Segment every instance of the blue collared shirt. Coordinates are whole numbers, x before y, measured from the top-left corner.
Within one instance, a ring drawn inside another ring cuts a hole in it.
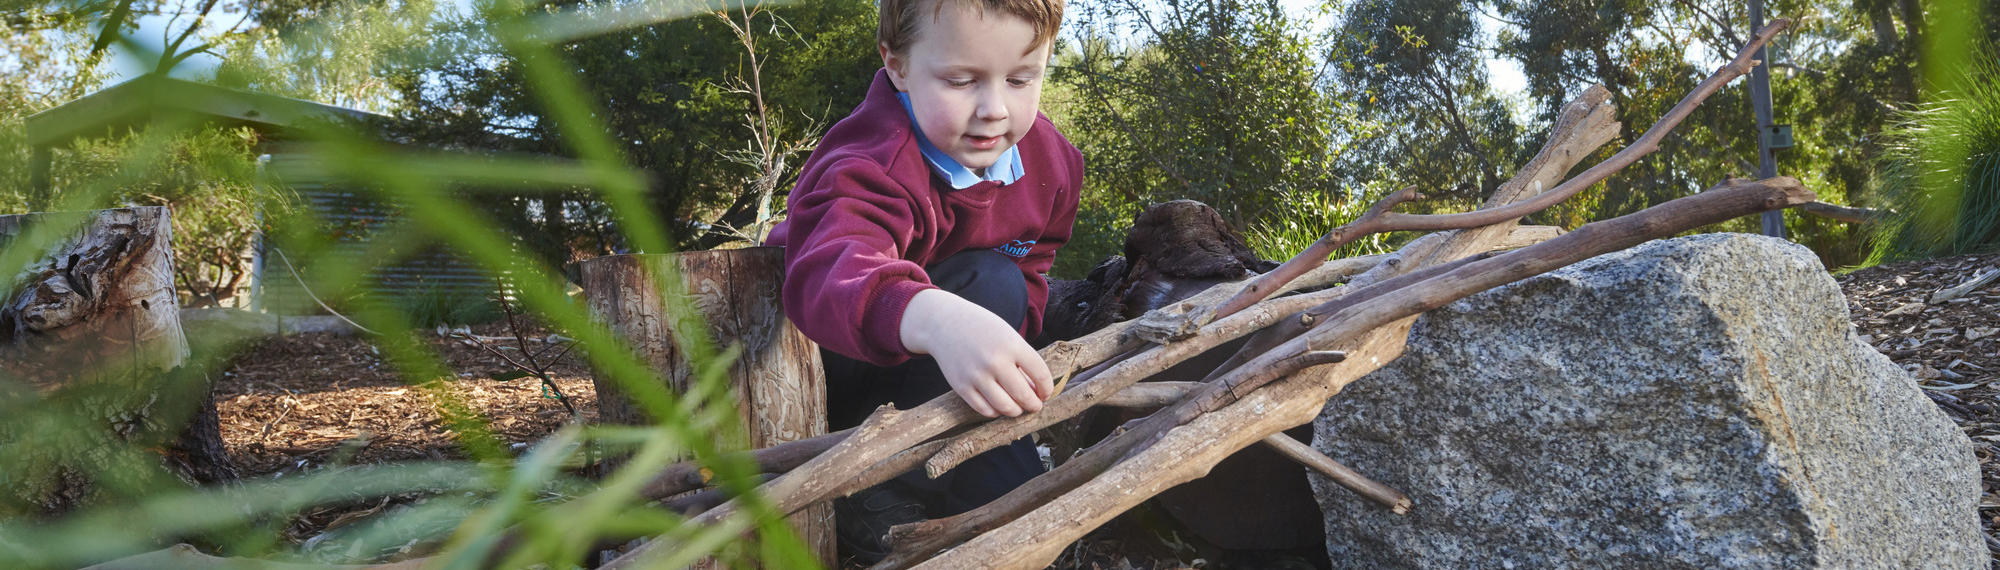
[[[995,164],[987,168],[984,177],[979,176],[939,149],[927,139],[917,124],[907,93],[898,92],[897,96],[910,118],[921,153],[934,171],[955,189],[964,189],[984,181],[994,181],[1004,184],[1011,184],[1021,177],[1023,168],[1018,148],[1011,146],[997,159]]]

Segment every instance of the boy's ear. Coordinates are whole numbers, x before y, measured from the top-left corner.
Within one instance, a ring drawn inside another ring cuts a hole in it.
[[[906,61],[901,57],[893,53],[886,42],[878,42],[878,49],[885,68],[893,86],[900,92],[909,91],[905,85],[904,71],[906,67]]]

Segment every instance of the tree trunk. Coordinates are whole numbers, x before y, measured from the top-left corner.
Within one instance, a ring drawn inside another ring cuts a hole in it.
[[[0,435],[0,452],[10,484],[0,508],[10,514],[58,515],[90,501],[103,488],[145,489],[158,481],[156,468],[190,485],[235,478],[236,472],[223,450],[209,381],[199,367],[182,367],[191,351],[180,326],[173,277],[170,214],[165,207],[142,207],[81,213],[0,216],[0,243],[37,248],[44,252],[19,271],[0,312],[0,402],[6,409]],[[134,449],[155,455],[140,470],[112,467]]]
[[[625,339],[660,374],[668,389],[685,393],[693,380],[685,354],[673,338],[664,290],[653,281],[656,274],[677,275],[718,348],[737,344],[743,351],[729,371],[729,382],[752,449],[826,434],[825,385],[816,346],[785,319],[780,302],[783,260],[781,248],[759,247],[662,255],[613,255],[577,263],[589,308]],[[834,543],[831,506],[821,504],[791,517],[803,541],[830,566],[834,565]],[[600,421],[644,425],[647,417],[604,378],[596,380]]]

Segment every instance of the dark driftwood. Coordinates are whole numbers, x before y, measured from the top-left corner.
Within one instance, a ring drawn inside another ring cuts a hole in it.
[[[1400,491],[1368,478],[1306,445],[1279,432],[1260,441],[1265,445],[1329,478],[1336,483],[1372,501],[1385,506],[1397,515],[1406,514],[1412,506],[1412,501]]]

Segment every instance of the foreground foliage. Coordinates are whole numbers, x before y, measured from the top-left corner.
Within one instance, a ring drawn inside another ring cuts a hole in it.
[[[697,366],[698,386],[691,394],[668,394],[635,355],[565,295],[561,270],[539,258],[519,255],[503,228],[466,189],[488,188],[524,192],[587,188],[597,193],[629,249],[672,252],[674,232],[646,198],[645,176],[632,168],[563,49],[564,43],[732,9],[726,5],[667,12],[631,12],[596,6],[556,10],[504,3],[477,6],[484,33],[515,64],[517,92],[534,100],[572,161],[417,152],[384,143],[361,125],[318,125],[303,132],[300,144],[348,185],[401,204],[408,221],[376,232],[376,256],[314,264],[304,277],[314,290],[333,297],[358,288],[369,268],[425,246],[450,247],[495,274],[509,275],[512,294],[534,315],[591,348],[585,353],[601,380],[616,381],[656,421],[652,428],[571,426],[517,457],[487,433],[486,421],[429,381],[451,373],[417,338],[421,333],[405,312],[387,304],[362,303],[351,316],[369,329],[384,360],[438,404],[469,461],[346,468],[278,479],[197,489],[167,473],[147,450],[173,433],[123,433],[129,427],[82,408],[54,405],[93,392],[184,394],[217,366],[231,347],[197,340],[194,359],[173,376],[181,381],[138,386],[69,385],[46,393],[0,379],[0,434],[39,451],[0,464],[0,481],[20,490],[59,463],[90,476],[100,490],[89,507],[75,513],[41,513],[25,501],[0,506],[0,567],[76,567],[188,540],[221,554],[285,559],[305,555],[277,538],[286,518],[311,505],[414,493],[432,497],[413,508],[379,514],[352,527],[353,553],[383,552],[415,533],[440,545],[435,561],[449,566],[566,567],[586,563],[600,541],[667,534],[683,546],[656,562],[673,567],[713,554],[736,566],[753,558],[777,567],[812,567],[815,563],[779,517],[752,494],[738,516],[706,529],[683,526],[678,514],[635,498],[639,486],[664,464],[691,456],[701,460],[725,488],[747,493],[755,480],[750,466],[721,452],[743,441],[721,382],[730,351],[709,345],[700,324],[681,318],[672,323]],[[167,119],[133,136],[99,176],[62,179],[51,210],[79,210],[119,205],[127,192],[160,182],[157,170],[206,156],[186,151],[185,142],[215,136],[187,117]],[[131,3],[78,3],[8,10],[104,25],[111,43],[133,43],[122,25]],[[20,268],[72,228],[55,223],[6,245],[0,264]],[[313,251],[329,239],[302,223],[274,225],[291,231],[269,237],[291,251]],[[610,453],[630,454],[622,469],[593,481],[583,476],[586,463]],[[504,558],[488,559],[487,552],[504,534],[519,540]],[[225,176],[187,175],[191,194]],[[345,40],[320,36],[328,42],[302,52],[341,51]],[[163,415],[185,414],[198,403],[181,398]],[[217,202],[228,213],[257,212],[244,203]],[[273,207],[261,211],[267,218],[288,213]],[[567,30],[570,36],[551,39],[549,30]],[[757,540],[740,539],[754,529]]]

